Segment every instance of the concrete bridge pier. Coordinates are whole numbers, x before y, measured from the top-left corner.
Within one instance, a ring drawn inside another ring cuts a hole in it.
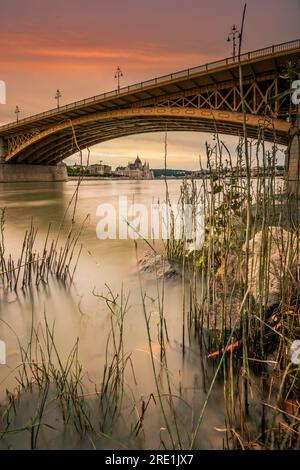
[[[7,150],[3,138],[0,137],[0,183],[29,182],[45,182],[66,181],[68,178],[66,165],[62,163],[58,165],[40,165],[5,163],[5,157]]]
[[[68,178],[67,173],[66,164],[60,164],[55,166],[51,166],[22,164],[12,164],[4,163],[0,161],[0,183],[31,182],[52,182],[67,181]]]
[[[0,163],[3,163],[4,162],[4,158],[7,153],[7,149],[3,138],[1,136],[0,139]]]

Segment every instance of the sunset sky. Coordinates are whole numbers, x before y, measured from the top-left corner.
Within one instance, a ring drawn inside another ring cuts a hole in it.
[[[244,1],[237,0],[55,0],[1,0],[0,13],[0,79],[5,80],[7,87],[7,105],[0,105],[0,124],[15,119],[14,110],[17,103],[21,111],[20,118],[55,107],[54,95],[58,87],[62,92],[62,104],[115,89],[114,71],[119,64],[124,74],[122,84],[127,85],[180,69],[194,66],[231,55],[231,43],[225,41],[232,23],[239,24]],[[247,51],[295,39],[300,37],[300,0],[248,0],[243,50]],[[152,167],[163,167],[164,135],[160,133],[117,139],[92,148],[92,162],[102,160],[115,166],[133,159],[138,152],[142,159],[149,159]],[[170,133],[169,138],[169,166],[176,168],[196,168],[199,154],[204,152],[205,140],[211,140],[210,135],[190,133]],[[227,136],[226,140],[232,147],[236,140]]]

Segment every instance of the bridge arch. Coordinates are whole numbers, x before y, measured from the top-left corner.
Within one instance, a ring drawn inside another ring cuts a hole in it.
[[[105,112],[99,112],[72,119],[65,120],[42,131],[34,131],[26,137],[9,142],[8,152],[5,158],[7,163],[24,163],[48,165],[54,165],[79,151],[99,143],[120,137],[144,133],[164,131],[185,131],[204,132],[237,135],[242,135],[244,117],[242,113],[204,108],[199,109],[186,107],[149,106],[114,110]],[[265,140],[285,144],[290,127],[289,123],[280,119],[254,114],[247,114],[245,118],[249,137],[257,138],[259,131],[263,131]]]

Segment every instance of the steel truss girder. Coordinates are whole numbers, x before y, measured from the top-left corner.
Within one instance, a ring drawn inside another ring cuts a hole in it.
[[[8,138],[7,142],[8,152],[9,153],[13,152],[15,150],[20,146],[30,140],[40,132],[39,129],[31,129],[33,130],[24,134],[14,135]]]
[[[218,110],[236,112],[241,112],[242,108],[242,100],[239,85],[235,84],[229,88],[220,89],[216,87],[212,89],[196,89],[191,92],[176,93],[175,97],[171,95],[156,100],[156,105],[160,107],[179,107],[201,109],[208,108],[214,110]],[[257,81],[253,81],[249,84],[244,86],[244,101],[247,114],[248,113],[256,115],[258,114],[271,116],[276,118],[280,114],[282,102],[276,100],[270,101],[270,97],[277,95],[278,85],[278,76],[270,80],[261,82]]]

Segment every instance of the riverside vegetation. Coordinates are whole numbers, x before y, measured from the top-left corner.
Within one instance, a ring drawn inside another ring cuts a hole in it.
[[[35,327],[33,318],[29,344],[19,343],[20,364],[15,372],[17,386],[7,396],[1,407],[0,446],[6,448],[43,448],[49,445],[49,432],[58,436],[52,445],[56,447],[121,448],[144,447],[152,410],[157,409],[161,423],[156,430],[161,448],[184,449],[198,448],[201,427],[210,398],[217,383],[223,383],[224,426],[215,430],[221,434],[224,448],[261,449],[299,449],[299,396],[300,366],[291,362],[291,344],[300,337],[299,282],[299,220],[298,201],[288,196],[283,180],[276,179],[274,171],[278,148],[266,150],[263,136],[257,141],[248,142],[251,163],[264,168],[258,178],[245,178],[245,141],[241,138],[234,158],[217,135],[214,145],[206,145],[208,175],[200,181],[186,180],[182,184],[179,202],[203,206],[205,215],[205,234],[202,249],[187,253],[184,240],[168,239],[165,244],[164,259],[175,263],[182,276],[175,281],[182,285],[182,340],[180,346],[183,359],[195,347],[200,351],[199,368],[205,369],[205,364],[211,363],[215,370],[208,383],[204,384],[205,398],[200,407],[191,401],[187,404],[179,383],[175,383],[168,366],[169,334],[164,298],[166,282],[174,282],[157,272],[157,299],[152,301],[158,313],[157,329],[153,327],[142,273],[140,276],[140,294],[154,388],[150,395],[137,398],[129,383],[138,383],[140,379],[135,373],[134,361],[124,345],[124,326],[130,302],[124,290],[117,294],[108,289],[106,295],[94,293],[107,307],[111,327],[106,342],[105,359],[100,381],[92,386],[88,375],[81,366],[78,340],[67,357],[62,357],[55,342],[55,327],[49,324],[45,311],[44,326]],[[19,259],[5,253],[5,212],[1,213],[1,291],[37,288],[53,275],[68,288],[72,282],[81,250],[78,244],[83,226],[75,230],[73,223],[64,243],[59,246],[57,239],[49,243],[50,228],[40,255],[34,249],[36,230],[32,227],[26,232]],[[23,436],[21,441],[11,440],[17,435]],[[63,444],[61,436],[65,436],[67,443]],[[156,340],[160,348],[154,349]]]

